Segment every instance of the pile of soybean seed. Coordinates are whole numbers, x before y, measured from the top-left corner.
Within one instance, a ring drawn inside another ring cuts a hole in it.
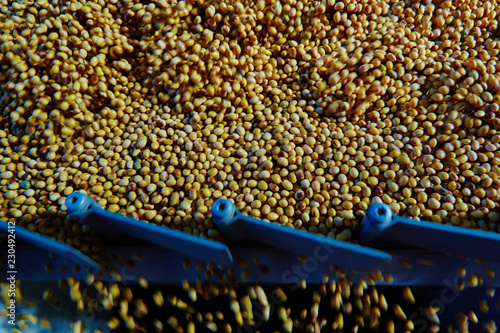
[[[211,219],[210,206],[219,197],[232,198],[241,212],[277,223],[342,240],[356,241],[358,226],[369,203],[385,202],[399,215],[464,227],[499,231],[498,210],[500,179],[500,118],[496,116],[500,110],[499,7],[494,1],[459,0],[435,1],[295,1],[143,1],[99,0],[87,1],[39,0],[0,1],[0,216],[39,233],[63,241],[99,261],[102,257],[98,236],[66,216],[64,201],[71,192],[82,191],[92,195],[105,209],[219,241],[222,236]]]

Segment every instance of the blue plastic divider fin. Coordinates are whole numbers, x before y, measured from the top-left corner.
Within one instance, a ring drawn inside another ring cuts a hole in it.
[[[74,192],[67,197],[65,203],[68,214],[78,219],[83,223],[89,226],[108,238],[113,238],[120,235],[126,234],[133,237],[186,255],[187,256],[198,258],[208,262],[230,266],[233,262],[231,254],[228,247],[222,243],[196,236],[183,232],[138,220],[102,209],[91,197],[83,193],[78,192]]]
[[[47,251],[71,260],[76,263],[81,265],[101,270],[101,266],[79,251],[66,244],[42,235],[19,226],[15,226],[15,231],[14,233],[16,238],[34,245]],[[9,233],[9,227],[7,222],[0,221],[0,232]]]
[[[401,217],[393,213],[388,205],[381,203],[373,203],[368,207],[361,225],[361,239],[364,243],[374,240],[381,240],[394,242],[428,250],[461,255],[472,258],[496,262],[500,262],[500,234],[476,229],[468,229],[460,227],[410,219]]]
[[[360,270],[370,270],[378,267],[393,258],[388,253],[359,245],[341,241],[274,223],[267,222],[241,213],[229,199],[217,199],[214,203],[211,210],[214,221],[231,240],[252,239],[289,252],[306,256],[344,268],[350,268]]]

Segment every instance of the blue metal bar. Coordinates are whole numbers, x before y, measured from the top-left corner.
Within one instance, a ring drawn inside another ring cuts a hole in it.
[[[105,236],[109,238],[114,238],[121,235],[126,234],[135,238],[140,239],[158,246],[182,253],[188,256],[202,259],[206,261],[229,266],[232,265],[232,257],[227,246],[221,243],[199,237],[186,233],[138,220],[102,209],[90,196],[79,192],[74,192],[67,197],[65,203],[69,215],[73,216]]]
[[[380,266],[391,259],[391,255],[381,251],[342,241],[276,224],[241,214],[231,201],[224,199],[219,199],[214,202],[211,210],[214,221],[225,234],[233,240],[252,239],[289,252],[310,257],[320,261],[346,268],[369,270]]]
[[[101,270],[101,266],[82,253],[68,245],[58,241],[18,226],[16,226],[15,229],[11,229],[15,238],[27,242],[45,250],[71,260],[76,263],[85,266]],[[0,221],[0,232],[10,233],[8,223]]]
[[[381,203],[374,203],[368,207],[361,225],[361,241],[366,242],[373,240],[380,240],[389,241],[429,250],[466,256],[472,258],[496,262],[500,262],[500,234],[481,230],[463,228],[454,226],[414,220],[406,218],[400,217],[392,212],[388,205]]]
[[[481,262],[444,255],[443,253],[434,253],[424,250],[388,250],[394,260],[384,263],[378,268],[382,274],[390,274],[393,280],[375,280],[375,285],[447,287],[453,290],[457,281],[466,281],[469,275],[478,275],[483,277],[482,285],[486,287],[500,287],[500,262]],[[320,284],[327,274],[330,280],[338,280],[332,265],[313,258],[302,261],[294,254],[284,250],[273,248],[231,248],[233,256],[237,262],[245,262],[244,266],[234,264],[234,278],[240,283],[254,283],[299,284],[302,279],[309,284]],[[198,270],[194,267],[205,262],[192,259],[190,269],[185,269],[184,262],[185,257],[179,253],[154,246],[137,248],[125,247],[103,247],[104,252],[108,255],[122,256],[135,262],[135,268],[128,267],[123,263],[112,264],[123,280],[129,282],[137,282],[142,276],[150,283],[169,284],[178,284],[183,281],[195,282],[198,277],[203,281],[219,282],[218,276],[206,276],[204,269]],[[73,276],[80,280],[86,280],[88,273],[84,268],[75,273],[61,257],[48,258],[47,254],[33,246],[18,246],[16,250],[16,265],[19,278],[24,281],[52,281]],[[355,283],[368,278],[373,272],[355,272],[345,269],[345,276]],[[464,268],[468,274],[465,278],[457,278],[457,268]],[[114,281],[117,277],[106,272],[101,279],[105,281]],[[50,262],[53,266],[53,271],[45,272],[45,265]],[[229,270],[221,270],[225,277]],[[259,263],[254,262],[255,257],[259,257]],[[495,273],[485,275],[485,270]],[[138,256],[142,257],[141,261],[134,258]],[[6,267],[0,261],[0,267]],[[67,270],[60,270],[65,266]],[[400,264],[404,261],[405,265]]]

